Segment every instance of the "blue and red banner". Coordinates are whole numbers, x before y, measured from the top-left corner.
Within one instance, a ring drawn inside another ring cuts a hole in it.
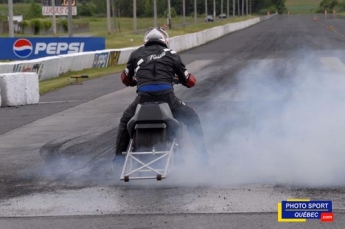
[[[41,38],[0,38],[0,60],[24,60],[35,59],[43,57],[74,53],[90,51],[105,50],[105,37],[77,37],[67,38],[63,37],[59,38],[39,37]]]

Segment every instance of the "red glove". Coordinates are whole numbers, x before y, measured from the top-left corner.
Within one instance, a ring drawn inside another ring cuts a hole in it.
[[[185,85],[187,88],[191,88],[191,87],[195,86],[196,82],[196,79],[194,75],[190,73],[189,74],[187,79],[187,83],[186,81]]]
[[[128,76],[127,76],[125,71],[124,70],[121,74],[121,79],[124,85],[128,86],[132,86],[132,87],[137,85],[137,81],[132,78],[133,79],[129,79]]]

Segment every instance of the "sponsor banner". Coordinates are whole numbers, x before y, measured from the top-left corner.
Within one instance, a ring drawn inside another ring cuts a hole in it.
[[[67,16],[68,14],[68,7],[66,6],[55,6],[55,15],[58,16]],[[53,7],[51,6],[42,6],[42,15],[47,16],[52,16],[53,14]],[[78,7],[74,6],[72,8],[72,15],[77,15],[77,8]]]
[[[102,68],[107,67],[108,63],[109,52],[105,52],[103,53],[99,53],[95,54],[93,64],[93,68]]]
[[[121,51],[111,51],[109,55],[108,65],[107,65],[108,67],[115,66],[119,63],[118,62],[120,55]]]
[[[43,70],[44,63],[21,63],[19,64],[15,64],[13,67],[13,72],[36,72],[38,75],[40,80]]]
[[[105,50],[105,37],[80,37],[64,38],[66,37],[58,38],[42,38],[0,38],[0,60],[24,60],[42,58],[40,57],[54,56],[62,54],[68,54],[90,51]]]

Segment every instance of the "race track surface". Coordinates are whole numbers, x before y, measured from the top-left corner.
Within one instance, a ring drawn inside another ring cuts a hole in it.
[[[185,162],[179,166],[163,181],[139,181],[121,182],[113,170],[114,166],[112,162],[117,128],[122,113],[135,97],[135,88],[125,88],[121,83],[118,74],[87,81],[82,85],[69,86],[42,96],[38,105],[0,109],[0,229],[38,228],[238,228],[345,228],[345,142],[342,138],[345,134],[345,19],[324,19],[321,15],[314,21],[314,15],[294,16],[280,15],[251,27],[226,36],[200,47],[184,52],[181,56],[188,68],[197,78],[197,86],[189,89],[179,85],[175,87],[176,95],[196,110],[202,121],[211,162],[211,168],[198,168],[193,152],[185,152]],[[288,198],[308,198],[316,200],[332,200],[335,218],[334,223],[323,223],[314,219],[302,224],[285,224],[277,222],[277,203]]]

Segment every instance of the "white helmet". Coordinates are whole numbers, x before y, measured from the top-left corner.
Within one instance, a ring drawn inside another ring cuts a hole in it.
[[[168,33],[162,28],[160,27],[157,27],[153,28],[149,28],[146,32],[144,38],[144,44],[146,45],[149,43],[154,42],[158,42],[169,48],[169,37]]]

